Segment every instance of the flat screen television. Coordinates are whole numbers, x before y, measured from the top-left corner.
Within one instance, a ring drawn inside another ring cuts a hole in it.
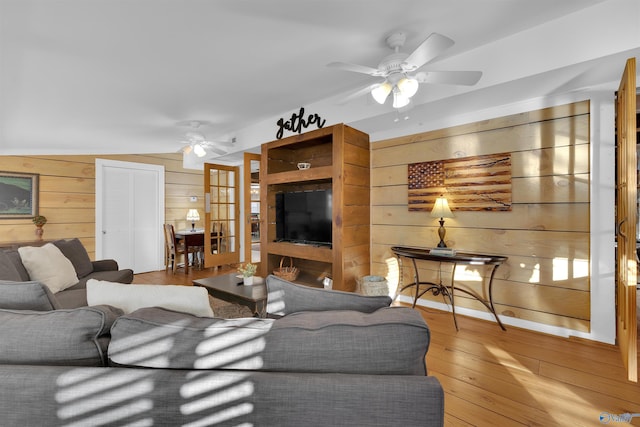
[[[322,190],[300,191],[282,192],[276,193],[276,240],[280,241],[327,246],[331,246],[332,242],[332,193],[330,188]]]

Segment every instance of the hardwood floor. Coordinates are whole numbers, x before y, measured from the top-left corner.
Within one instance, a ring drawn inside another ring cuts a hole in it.
[[[417,308],[428,323],[432,334],[427,360],[428,372],[439,379],[445,391],[445,425],[450,426],[573,426],[624,425],[628,423],[616,418],[623,414],[640,414],[640,385],[627,381],[619,352],[616,347],[579,339],[567,339],[510,327],[504,332],[494,323],[458,315],[460,330],[456,333],[450,313],[427,309]],[[163,271],[136,275],[133,283],[190,284],[193,279],[236,271],[230,267],[217,270],[191,270],[185,275],[182,269],[174,275]],[[640,416],[632,418],[630,424],[640,426]]]

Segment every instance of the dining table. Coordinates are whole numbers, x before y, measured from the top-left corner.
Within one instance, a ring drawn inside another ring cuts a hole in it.
[[[177,241],[183,243],[185,248],[185,254],[189,254],[193,250],[192,248],[204,247],[204,236],[205,232],[204,228],[197,228],[193,229],[176,230],[175,235]],[[216,249],[217,245],[214,239],[218,236],[218,232],[212,230],[211,234],[212,242],[212,247]],[[196,264],[197,255],[192,258],[192,265]],[[185,262],[185,271],[187,270],[189,262]],[[203,265],[203,260],[197,264]]]

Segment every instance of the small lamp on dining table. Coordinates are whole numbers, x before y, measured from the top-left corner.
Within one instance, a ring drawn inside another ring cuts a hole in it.
[[[431,217],[440,218],[439,222],[440,226],[438,230],[438,234],[440,238],[440,242],[438,243],[437,247],[445,248],[447,247],[444,241],[446,231],[444,227],[444,218],[453,218],[454,216],[450,209],[448,205],[447,199],[443,196],[436,198],[434,206],[431,212]]]
[[[193,232],[197,231],[195,229],[195,222],[200,220],[199,214],[197,210],[198,209],[189,209],[186,217],[187,221],[191,221],[192,223],[192,227],[191,231]]]

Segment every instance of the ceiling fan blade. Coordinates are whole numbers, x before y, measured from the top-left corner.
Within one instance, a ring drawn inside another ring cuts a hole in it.
[[[205,143],[210,145],[214,145],[226,147],[230,147],[234,146],[234,142],[232,141],[214,140],[216,141],[210,140],[206,140]]]
[[[467,85],[469,86],[474,85],[479,81],[482,76],[482,71],[429,71],[427,72],[419,72],[415,76],[419,83],[448,84],[463,85]]]
[[[405,65],[403,68],[407,71],[413,71],[419,68],[439,55],[455,43],[452,39],[437,33],[432,33],[429,37],[422,42],[409,56],[405,61]]]
[[[382,83],[375,83],[359,89],[347,95],[339,101],[338,100],[338,105],[343,105],[361,96],[371,92],[374,88],[380,85]]]
[[[328,66],[326,67],[340,69],[346,71],[361,73],[373,76],[378,76],[383,75],[378,69],[366,66],[361,65],[342,62],[333,62],[326,65]]]
[[[205,141],[205,139],[204,135],[198,132],[188,132],[184,135],[190,143],[200,143]]]
[[[203,148],[207,151],[217,155],[223,155],[228,154],[228,151],[222,148],[216,146],[212,143],[208,142],[210,143],[204,144],[202,144]]]

